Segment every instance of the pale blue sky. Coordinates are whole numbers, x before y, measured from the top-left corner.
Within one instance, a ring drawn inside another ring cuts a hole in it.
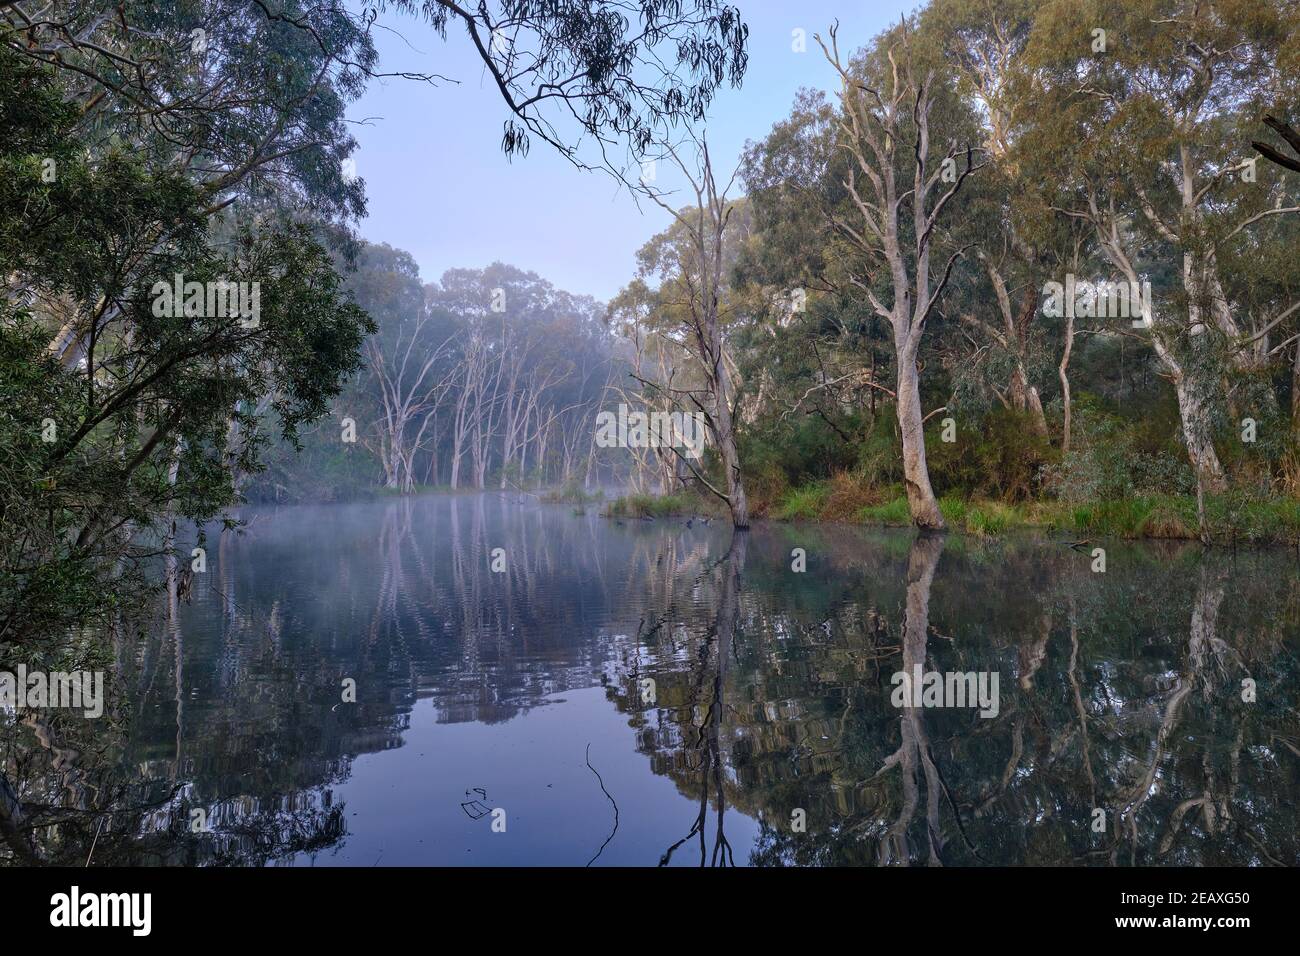
[[[508,161],[500,150],[502,124],[509,114],[461,29],[450,28],[445,43],[421,21],[388,15],[379,22],[401,32],[405,40],[381,30],[377,34],[382,69],[439,73],[461,82],[433,87],[399,78],[376,81],[348,113],[352,120],[371,118],[370,124],[355,126],[357,174],[366,181],[370,213],[359,229],[366,239],[403,248],[415,257],[427,282],[453,267],[481,267],[498,260],[538,273],[558,287],[608,300],[633,276],[635,250],[667,224],[667,212],[643,202],[641,210],[606,174],[579,172],[544,143],[535,142],[529,156]],[[859,48],[916,3],[912,0],[735,0],[749,26],[749,67],[741,89],[723,88],[715,100],[706,129],[717,173],[730,175],[747,139],[759,139],[788,114],[799,87],[833,88],[834,75],[811,37],[839,19],[841,47]],[[792,30],[806,30],[808,51],[792,51]],[[660,163],[660,184],[667,181]]]

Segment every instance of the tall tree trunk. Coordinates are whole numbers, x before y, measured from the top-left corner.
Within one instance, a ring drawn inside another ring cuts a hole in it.
[[[1018,357],[1012,373],[1009,389],[1012,407],[1018,412],[1029,413],[1030,427],[1034,434],[1046,437],[1048,432],[1044,411],[1038,389],[1029,383],[1027,369]]]
[[[897,364],[897,414],[902,441],[904,476],[910,511],[914,523],[924,530],[939,530],[945,526],[929,478],[924,437],[918,373],[915,354],[910,349],[901,348]]]
[[[1043,438],[1047,438],[1049,433],[1039,391],[1029,380],[1028,370],[1025,364],[1025,358],[1029,350],[1030,326],[1038,311],[1039,299],[1036,285],[1030,284],[1025,287],[1022,295],[1019,313],[1013,325],[1017,350],[1016,374],[1023,383],[1025,398],[1025,410],[1029,413],[1031,426],[1034,433]]]
[[[1184,437],[1190,462],[1201,486],[1204,490],[1217,493],[1223,491],[1226,485],[1224,471],[1213,444],[1211,435],[1210,412],[1185,373],[1175,376],[1175,385]]]
[[[1072,409],[1070,385],[1068,374],[1068,368],[1071,356],[1074,331],[1074,317],[1071,310],[1067,310],[1064,351],[1058,369],[1058,375],[1062,389],[1063,409],[1062,454],[1069,454],[1071,439],[1071,421]]]
[[[1027,409],[1030,415],[1031,427],[1035,434],[1045,438],[1049,437],[1049,431],[1047,426],[1045,414],[1038,389],[1031,384],[1027,390]]]
[[[1300,442],[1300,342],[1297,342],[1294,355],[1291,388],[1291,412],[1292,434],[1295,441]]]
[[[724,274],[724,248],[732,207],[728,205],[725,188],[719,193],[711,164],[707,143],[701,139],[696,144],[698,148],[698,168],[693,172],[671,147],[671,155],[695,192],[697,207],[687,215],[667,204],[658,193],[650,189],[647,194],[683,226],[689,238],[696,283],[688,286],[689,310],[688,327],[696,345],[697,357],[710,396],[708,424],[723,463],[726,481],[725,495],[692,469],[714,494],[726,500],[735,529],[749,528],[749,515],[734,427],[733,405],[736,389],[726,355],[726,344],[720,312],[726,289]]]
[[[747,529],[750,523],[747,499],[741,474],[740,460],[734,436],[732,416],[729,403],[724,395],[718,403],[718,437],[719,449],[726,475],[728,502],[734,529]]]
[[[1196,354],[1207,348],[1203,292],[1194,263],[1185,253],[1183,271],[1184,287],[1188,292],[1186,334],[1188,349],[1185,357],[1177,354],[1161,332],[1174,324],[1149,302],[1142,303],[1151,331],[1150,342],[1157,356],[1174,382],[1189,461],[1197,478],[1198,517],[1203,541],[1209,539],[1204,507],[1204,493],[1221,491],[1225,486],[1224,472],[1212,442],[1211,413],[1207,403],[1209,392],[1204,386],[1205,354]],[[1132,257],[1126,251],[1115,214],[1101,212],[1101,207],[1094,193],[1089,198],[1091,218],[1103,251],[1129,282],[1130,288],[1140,288],[1141,284]],[[1165,237],[1171,241],[1181,240],[1165,228]],[[1190,180],[1185,180],[1184,193],[1190,188]],[[1172,338],[1176,341],[1182,333],[1179,329]]]
[[[841,77],[840,101],[844,116],[839,120],[840,142],[851,154],[843,184],[863,219],[859,228],[849,227],[833,215],[830,222],[865,252],[869,261],[887,264],[892,284],[892,302],[887,306],[877,298],[868,274],[851,278],[854,285],[862,289],[878,315],[891,321],[897,369],[897,412],[903,447],[905,481],[913,524],[924,530],[940,530],[945,525],[929,480],[924,443],[917,360],[925,324],[948,285],[953,265],[965,249],[954,251],[934,283],[931,274],[931,248],[943,210],[968,177],[985,164],[974,165],[972,148],[966,148],[965,167],[951,180],[930,171],[930,124],[935,74],[930,68],[920,78],[905,41],[889,51],[893,79],[887,91],[876,91],[863,84],[857,70],[842,63],[836,28],[830,29],[831,49],[817,36],[824,55]],[[916,131],[907,151],[915,158],[910,189],[900,189],[900,170],[895,161],[905,136],[905,117],[909,117]],[[957,170],[957,147],[954,142],[943,161]],[[899,212],[904,205],[910,210],[910,222],[905,225]],[[903,244],[910,233],[912,248],[905,254]],[[866,195],[859,193],[859,170]],[[1000,298],[1005,299],[1005,288],[999,284]],[[1008,302],[1003,313],[1011,314]]]

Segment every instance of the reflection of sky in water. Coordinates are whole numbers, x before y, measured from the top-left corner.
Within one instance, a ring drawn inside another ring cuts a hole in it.
[[[391,865],[586,865],[613,830],[614,811],[586,761],[586,744],[591,743],[591,761],[618,805],[619,829],[593,865],[653,866],[665,849],[688,832],[699,809],[666,778],[655,775],[635,749],[634,733],[599,688],[564,692],[523,715],[498,724],[437,723],[430,701],[417,702],[401,748],[362,756],[352,764],[353,777],[334,792],[348,806],[350,836],[341,849],[298,858],[296,864]],[[747,856],[757,828],[751,819],[733,812],[724,821],[738,861]],[[490,814],[474,821],[460,806],[471,799],[506,810],[506,833],[492,833]],[[673,864],[699,861],[679,850]]]

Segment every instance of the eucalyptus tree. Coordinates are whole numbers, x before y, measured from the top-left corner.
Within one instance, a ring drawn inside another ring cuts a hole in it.
[[[374,408],[373,419],[363,431],[362,441],[380,460],[385,488],[411,491],[416,482],[414,460],[424,436],[448,394],[455,371],[453,341],[460,328],[448,317],[427,307],[417,267],[410,254],[385,246],[366,246],[349,284],[359,303],[379,324],[379,332],[365,341],[366,381]]]
[[[1247,298],[1268,303],[1267,310],[1276,317],[1265,327],[1267,331],[1294,315],[1299,310],[1292,289],[1294,282],[1294,254],[1297,225],[1293,219],[1287,226],[1287,233],[1266,251],[1258,248],[1246,250],[1232,262],[1227,271],[1243,278]],[[1285,170],[1300,173],[1300,135],[1295,126],[1271,115],[1264,115],[1262,122],[1282,138],[1297,158],[1289,157],[1265,142],[1253,141],[1252,146],[1261,156]],[[1300,322],[1293,322],[1279,333],[1279,337],[1291,333],[1278,344],[1267,349],[1270,357],[1283,353],[1289,347],[1293,349],[1291,373],[1291,437],[1293,442],[1300,442]],[[1257,294],[1265,288],[1273,294],[1261,297]],[[1299,82],[1300,76],[1293,76]]]
[[[345,177],[343,164],[356,145],[345,126],[344,111],[374,70],[375,58],[369,27],[338,4],[283,6],[277,14],[264,5],[215,0],[163,7],[150,3],[9,3],[0,13],[0,44],[18,58],[60,78],[65,99],[74,109],[70,130],[99,162],[128,152],[151,170],[167,171],[196,184],[195,213],[215,218],[214,235],[232,235],[258,217],[291,210],[296,218],[340,223],[364,212],[363,183]],[[41,303],[63,318],[51,336],[50,349],[68,367],[85,359],[87,343],[109,326],[122,324],[118,304],[97,296],[76,309]],[[137,282],[152,281],[150,254],[173,239],[171,223],[159,220],[115,269]],[[42,173],[57,178],[62,171],[52,155]]]
[[[35,3],[21,0],[0,4],[0,55],[5,208],[21,211],[0,226],[0,282],[4,282],[5,395],[13,395],[8,516],[21,516],[27,530],[7,537],[0,642],[26,641],[92,615],[111,615],[116,596],[145,591],[123,585],[121,558],[139,558],[149,536],[139,534],[169,513],[201,521],[236,500],[233,474],[255,471],[268,436],[259,419],[274,415],[288,441],[320,414],[358,364],[363,337],[374,327],[348,299],[320,234],[346,237],[346,225],[364,211],[364,185],[345,166],[355,145],[346,127],[346,107],[378,72],[373,42],[375,6],[203,0],[161,7],[147,2]],[[508,4],[508,24],[479,7],[474,14],[449,4],[399,4],[445,26],[451,18],[510,29],[501,92],[520,124],[502,145],[519,153],[537,135],[577,159],[562,118],[583,103],[578,139],[643,141],[655,124],[699,117],[721,82],[738,82],[744,70],[746,30],[733,9],[705,0],[692,4],[646,0],[634,25],[620,4]],[[200,283],[261,283],[261,316],[250,324],[230,315],[195,316],[157,308],[148,291],[177,274]],[[624,67],[666,65],[657,77],[626,78]],[[538,84],[533,98],[516,95],[531,81]]]
[[[678,450],[674,451],[704,487],[727,505],[735,528],[749,526],[749,508],[741,467],[736,428],[741,389],[736,362],[727,339],[727,327],[745,317],[729,281],[738,250],[751,229],[747,204],[727,199],[737,174],[719,185],[705,137],[690,135],[684,144],[664,144],[664,158],[679,170],[693,196],[694,203],[679,209],[674,206],[670,195],[647,183],[641,192],[671,215],[673,223],[638,251],[638,278],[657,280],[652,310],[654,324],[686,355],[694,380],[680,385],[641,383],[652,387],[674,407],[703,415],[709,436],[721,460],[724,487],[720,488]]]
[[[1025,54],[1028,72],[1018,95],[1027,108],[1023,144],[1038,179],[1055,186],[1054,210],[1086,225],[1103,256],[1131,289],[1164,285],[1161,262],[1173,265],[1163,302],[1147,302],[1138,323],[1177,392],[1184,439],[1200,492],[1224,489],[1227,479],[1213,436],[1228,407],[1252,405],[1265,415],[1273,404],[1269,390],[1257,384],[1268,363],[1270,325],[1292,307],[1284,302],[1275,314],[1245,316],[1222,262],[1238,249],[1269,244],[1279,219],[1300,212],[1300,207],[1285,198],[1282,181],[1245,155],[1243,127],[1287,80],[1279,55],[1294,40],[1296,25],[1287,3],[1195,3],[1184,0],[1142,0],[1125,5],[1048,3],[1038,13]]]
[[[138,157],[121,153],[89,160],[76,126],[80,108],[65,96],[61,77],[0,46],[0,115],[7,119],[0,151],[4,208],[17,211],[0,232],[0,263],[14,287],[28,291],[0,299],[4,406],[5,548],[0,578],[0,647],[54,641],[75,623],[113,627],[116,612],[140,594],[140,561],[157,547],[145,532],[169,513],[193,520],[209,520],[232,500],[232,467],[255,471],[264,438],[252,430],[251,407],[269,393],[283,435],[292,443],[300,426],[323,414],[344,379],[356,369],[361,340],[374,326],[346,297],[331,257],[304,225],[270,232],[240,231],[225,248],[209,244],[203,189],[173,171],[152,171]],[[169,276],[179,272],[200,283],[266,281],[256,317],[164,306],[153,287],[138,283],[137,275]],[[121,322],[89,324],[81,361],[69,369],[49,348],[49,318],[75,311],[103,318],[111,308]],[[226,444],[231,411],[250,436],[232,461]],[[55,157],[61,172],[49,182],[40,177],[41,157]],[[154,239],[162,231],[171,239],[161,246]]]
[[[989,169],[972,183],[972,195],[963,211],[964,234],[974,243],[974,269],[959,311],[960,321],[977,333],[986,347],[979,354],[992,349],[998,360],[980,362],[982,369],[995,368],[1006,378],[1004,391],[989,383],[1003,404],[1027,415],[1031,429],[1045,437],[1048,431],[1041,395],[1033,371],[1041,364],[1040,291],[1044,284],[1044,253],[1033,242],[1036,223],[1051,216],[1028,188],[1014,145],[1025,108],[1012,93],[1037,8],[1044,0],[998,0],[992,3],[972,3],[967,0],[933,0],[920,15],[920,37],[941,51],[952,72],[956,94],[966,100],[981,122],[981,132]]]
[[[698,380],[688,348],[674,335],[675,328],[664,326],[658,289],[650,286],[644,277],[638,276],[626,285],[609,304],[606,319],[621,341],[620,358],[626,367],[627,385],[622,379],[610,383],[610,390],[629,408],[639,406],[644,414],[671,413],[677,406],[675,391]],[[628,478],[634,492],[641,493],[656,479],[661,494],[672,494],[677,483],[689,475],[672,448],[660,445],[649,447],[630,447],[624,450],[634,461]]]
[[[532,476],[545,482],[557,469],[551,454],[558,440],[570,473],[576,465],[577,445],[568,428],[591,435],[589,418],[595,412],[611,351],[595,300],[560,290],[535,274],[499,262],[481,269],[448,269],[439,281],[420,286],[413,262],[406,253],[390,252],[401,267],[395,281],[393,331],[367,345],[374,353],[367,378],[373,398],[374,434],[401,433],[406,478],[394,486],[410,490],[418,474],[430,483],[446,480],[453,488],[463,487],[467,467],[471,485],[484,489],[493,475],[501,487]],[[357,285],[360,301],[369,308],[373,300],[374,278]],[[407,397],[384,404],[379,394],[384,389]],[[386,445],[372,447],[383,464]],[[388,408],[407,409],[401,416],[389,417]],[[370,271],[364,261],[359,277]]]
[[[364,7],[381,11],[389,8],[423,17],[445,38],[450,27],[463,30],[512,115],[503,124],[502,148],[509,155],[526,155],[534,139],[547,143],[580,169],[603,169],[628,183],[624,170],[678,127],[703,121],[716,93],[725,81],[738,87],[746,70],[748,29],[736,7],[714,0],[488,0],[471,5],[446,0],[368,0]]]
[[[896,380],[895,402],[902,442],[904,482],[913,523],[923,529],[941,530],[945,524],[931,485],[925,450],[918,358],[926,324],[940,302],[964,247],[951,250],[936,279],[931,273],[931,254],[952,211],[947,208],[968,178],[979,169],[973,119],[951,95],[941,61],[920,45],[906,21],[881,38],[862,60],[849,61],[840,53],[837,27],[829,30],[830,46],[818,36],[818,43],[840,80],[837,146],[848,155],[844,186],[852,201],[853,216],[834,214],[832,223],[861,255],[850,281],[862,290],[878,315],[888,321],[893,331]],[[944,148],[941,156],[932,151],[932,124]]]
[[[755,404],[760,413],[771,410],[764,423],[774,436],[799,428],[800,417],[815,416],[840,440],[849,443],[863,421],[869,429],[876,427],[877,409],[894,400],[892,329],[875,311],[853,279],[856,254],[833,221],[852,212],[846,185],[848,161],[846,151],[836,148],[836,112],[820,91],[804,90],[799,92],[789,116],[775,124],[765,138],[747,147],[741,170],[754,222],[754,236],[742,249],[733,278],[751,296],[768,303],[754,310],[769,320],[754,324],[744,357],[759,383]]]

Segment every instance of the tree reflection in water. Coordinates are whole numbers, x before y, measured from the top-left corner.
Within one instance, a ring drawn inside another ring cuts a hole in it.
[[[126,623],[108,638],[82,634],[66,659],[108,668],[113,696],[106,717],[94,722],[55,713],[0,715],[0,859],[17,864],[263,864],[339,847],[357,825],[340,795],[360,756],[403,748],[417,702],[441,725],[514,726],[578,689],[604,685],[608,708],[632,729],[625,758],[673,785],[666,794],[624,775],[607,746],[598,765],[624,818],[600,863],[629,848],[645,863],[796,865],[1294,865],[1300,862],[1295,794],[1300,791],[1300,719],[1296,704],[1300,604],[1294,555],[1273,551],[1226,553],[1172,545],[1109,543],[1106,574],[1061,543],[1034,537],[994,540],[768,524],[741,534],[670,520],[621,524],[500,495],[465,496],[259,513],[244,536],[213,533],[208,575],[196,575],[192,605],[163,590],[157,622]],[[893,707],[890,675],[919,665],[924,671],[999,672],[1002,706],[988,719],[971,708]],[[451,828],[455,807],[402,822],[437,836]],[[602,814],[594,844],[551,862],[583,864],[609,830]],[[590,735],[575,722],[571,752],[590,788],[582,756]],[[790,548],[807,549],[808,572],[791,571]],[[339,704],[343,679],[357,681],[358,703]],[[506,757],[474,756],[508,778]],[[490,570],[495,547],[506,549],[505,572]],[[643,818],[647,805],[662,808],[662,827]],[[792,830],[794,810],[806,810],[807,832]],[[654,680],[654,700],[642,700],[641,680]],[[643,785],[642,819],[628,815]],[[1256,700],[1243,700],[1244,679],[1254,680]]]
[[[690,709],[694,716],[700,713],[702,696],[707,697],[707,707],[694,729],[693,755],[687,753],[687,766],[699,774],[700,786],[699,812],[687,836],[668,848],[660,859],[660,866],[668,865],[675,851],[693,837],[698,837],[701,867],[706,863],[706,826],[711,793],[716,817],[716,828],[713,840],[711,862],[715,866],[734,866],[734,853],[725,835],[726,789],[724,785],[724,759],[721,742],[723,719],[727,706],[725,697],[729,664],[732,658],[740,589],[749,537],[747,528],[733,531],[730,546],[720,562],[721,585],[716,617],[705,633],[699,656],[697,675],[692,686]]]

